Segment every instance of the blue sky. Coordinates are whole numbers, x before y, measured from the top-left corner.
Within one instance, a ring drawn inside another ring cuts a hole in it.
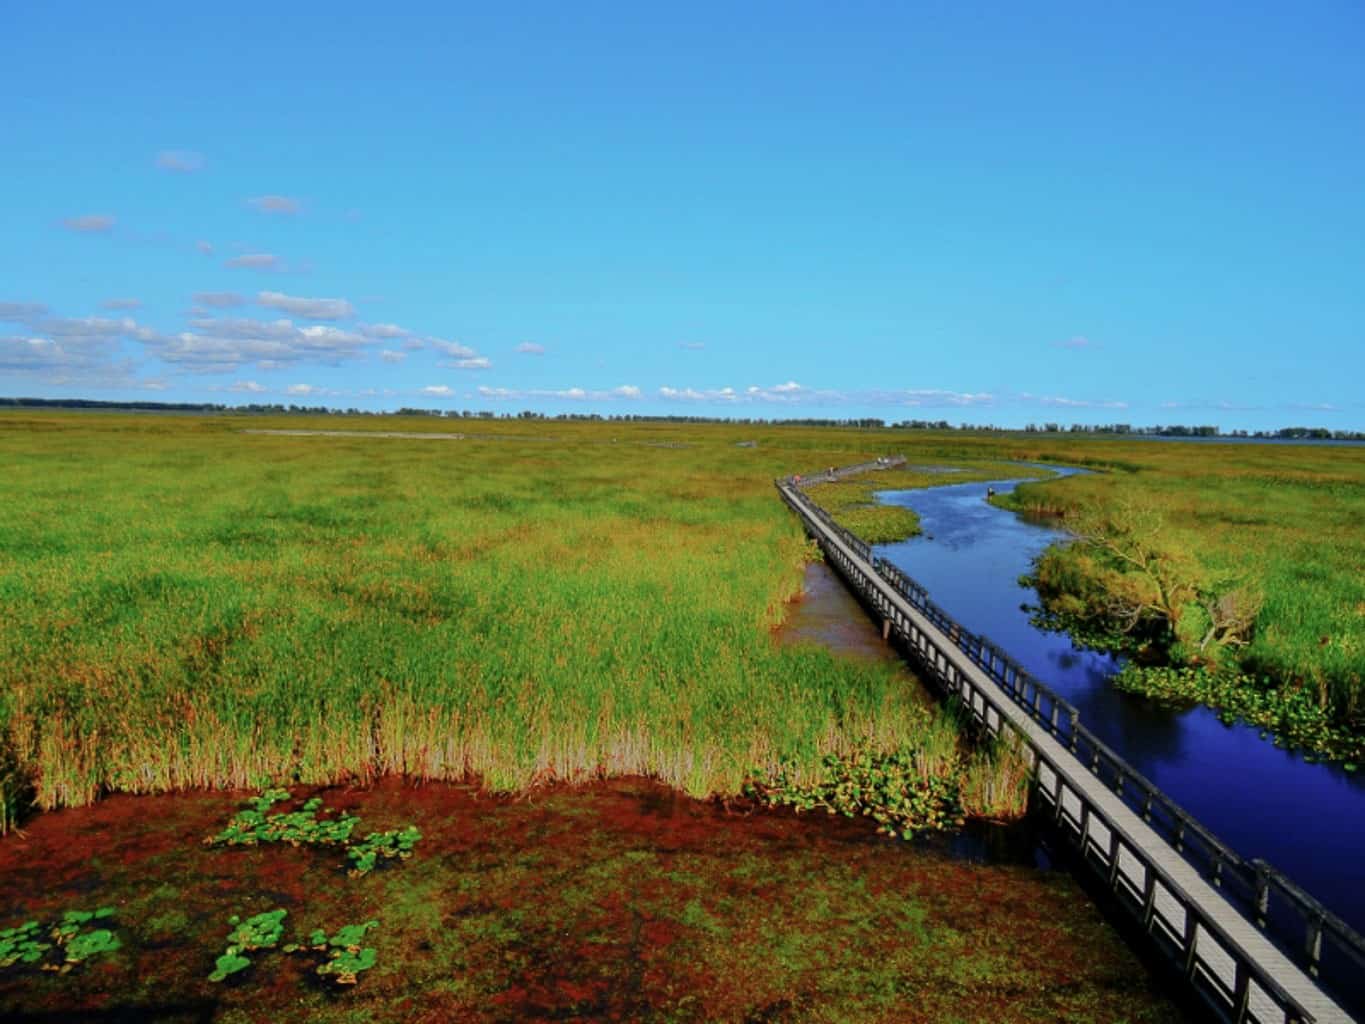
[[[949,419],[953,422],[1213,422],[1228,428],[1299,424],[1365,428],[1365,9],[1353,0],[1303,3],[695,4],[184,5],[28,4],[8,12],[0,39],[0,123],[5,153],[0,205],[0,395],[563,411]]]

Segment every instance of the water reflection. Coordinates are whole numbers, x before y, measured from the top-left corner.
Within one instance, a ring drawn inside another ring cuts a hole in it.
[[[1226,726],[1209,709],[1170,710],[1115,690],[1106,683],[1122,662],[1107,655],[1075,648],[1067,637],[1038,630],[1023,606],[1037,598],[1016,583],[1039,553],[1065,534],[986,504],[987,487],[1006,493],[1020,481],[1004,480],[880,494],[881,501],[911,507],[920,517],[924,536],[876,550],[925,586],[936,601],[971,630],[987,635],[1030,671],[1075,704],[1087,726],[1245,857],[1260,857],[1280,868],[1358,929],[1365,932],[1365,780],[1332,766],[1311,764],[1265,740],[1251,726]]]

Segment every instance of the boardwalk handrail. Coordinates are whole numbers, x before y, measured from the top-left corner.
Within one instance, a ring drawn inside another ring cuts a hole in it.
[[[1038,727],[1050,736],[1170,847],[1309,974],[1338,989],[1365,965],[1365,938],[1276,869],[1262,861],[1244,859],[1081,723],[1077,708],[1029,673],[986,637],[967,630],[928,597],[927,590],[889,562],[873,554],[872,546],[838,523],[803,490],[804,486],[834,481],[858,472],[905,463],[899,458],[775,480],[784,501],[805,520],[817,522],[869,567],[876,580],[850,578],[851,583],[875,590],[875,583],[895,593],[938,631],[956,651],[991,680]],[[984,707],[992,699],[969,685],[931,641],[927,650],[920,637],[904,636],[915,647],[936,680],[952,693],[983,704],[972,712],[993,733],[1001,723],[1015,725],[995,707],[994,726]],[[1076,818],[1070,825],[1080,828],[1083,857],[1090,841],[1085,820],[1091,807],[1063,808],[1064,798],[1075,796],[1060,781],[1065,772],[1034,745],[1038,776],[1046,763],[1057,783],[1054,811],[1058,819]],[[1291,1014],[1287,1019],[1312,1020],[1312,1015],[1279,987],[1274,978],[1257,977],[1257,983]],[[906,630],[894,608],[883,606],[885,597],[864,593],[901,634]],[[1111,885],[1134,883],[1118,869],[1122,858],[1116,845],[1108,865]],[[1237,947],[1217,921],[1200,919],[1199,926],[1227,946]],[[844,576],[866,577],[861,567],[839,564]],[[1267,1019],[1244,1006],[1233,1019]],[[1193,970],[1194,932],[1190,933],[1187,973]],[[1247,997],[1231,990],[1221,993],[1235,1005]],[[1240,986],[1245,965],[1239,959],[1234,973]],[[1189,899],[1176,899],[1190,910],[1198,905]],[[1156,916],[1149,906],[1145,925]],[[1183,915],[1188,928],[1195,914]],[[1178,937],[1166,936],[1182,949]],[[1088,851],[1104,860],[1103,851]],[[1160,921],[1171,932],[1170,921]]]

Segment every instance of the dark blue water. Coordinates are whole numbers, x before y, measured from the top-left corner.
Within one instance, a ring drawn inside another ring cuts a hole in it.
[[[1022,605],[1036,602],[1036,593],[1017,584],[1019,576],[1029,571],[1035,555],[1066,535],[985,503],[987,486],[1006,493],[1019,481],[1004,480],[880,494],[881,501],[913,508],[920,517],[925,536],[875,549],[927,588],[932,598],[971,631],[985,634],[1036,676],[1078,707],[1083,723],[1245,858],[1260,857],[1281,870],[1362,933],[1365,927],[1365,772],[1352,774],[1330,765],[1306,763],[1245,725],[1226,726],[1206,708],[1175,711],[1115,690],[1106,681],[1120,663],[1105,654],[1075,649],[1068,637],[1035,629]]]

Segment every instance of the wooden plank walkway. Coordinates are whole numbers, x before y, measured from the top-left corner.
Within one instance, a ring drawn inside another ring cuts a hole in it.
[[[791,480],[777,482],[780,493],[849,584],[883,619],[885,630],[906,644],[940,685],[960,697],[982,727],[997,735],[1006,727],[1026,744],[1035,768],[1036,794],[1067,838],[1139,922],[1158,947],[1174,960],[1211,1010],[1223,1020],[1264,1024],[1336,1024],[1354,1019],[1286,956],[1132,808],[1058,740],[1056,707],[1050,728],[1012,698],[942,630],[877,570],[867,544],[846,538]],[[884,467],[882,462],[837,472]],[[818,483],[829,474],[815,474],[809,482]]]

